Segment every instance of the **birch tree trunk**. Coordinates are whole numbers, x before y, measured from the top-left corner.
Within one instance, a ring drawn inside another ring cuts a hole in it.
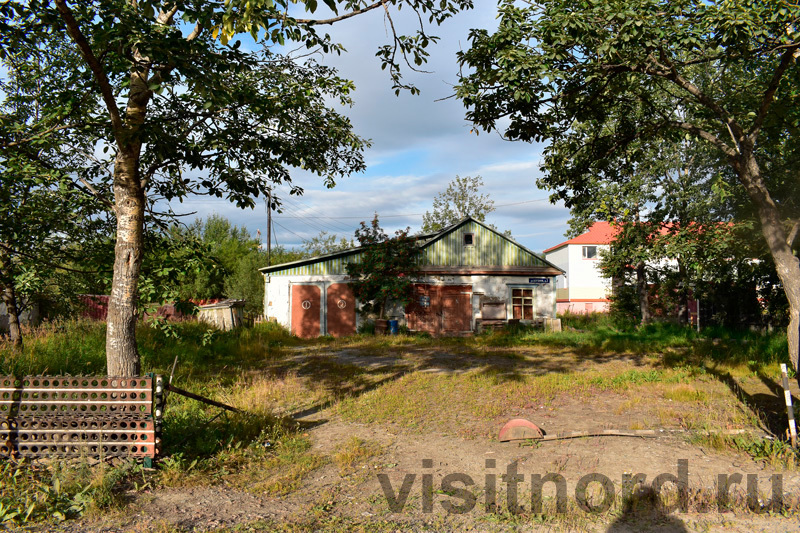
[[[137,320],[138,282],[143,253],[143,222],[145,203],[145,196],[138,179],[138,152],[134,154],[120,152],[115,162],[114,191],[117,222],[117,232],[112,286],[108,309],[106,345],[107,371],[109,376],[138,376],[140,372],[140,360],[135,339],[135,331]]]
[[[140,174],[141,141],[139,137],[140,129],[145,120],[148,104],[152,94],[148,86],[149,69],[144,68],[132,71],[130,79],[130,91],[125,116],[123,133],[117,137],[119,146],[114,168],[114,191],[117,231],[113,277],[107,319],[106,350],[108,376],[139,376],[141,369],[135,334],[138,315],[138,285],[144,247],[143,234],[146,199],[145,186]]]

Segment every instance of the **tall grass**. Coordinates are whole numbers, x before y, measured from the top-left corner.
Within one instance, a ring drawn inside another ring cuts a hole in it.
[[[180,322],[167,330],[145,323],[140,323],[137,329],[137,344],[141,359],[143,372],[168,373],[177,355],[182,374],[206,377],[212,374],[222,378],[218,369],[227,366],[243,366],[256,364],[284,346],[299,342],[282,327],[273,323],[261,323],[252,328],[242,328],[227,332],[218,331],[198,322]],[[0,375],[28,375],[43,374],[66,375],[100,375],[106,373],[105,348],[106,323],[89,320],[74,320],[53,322],[28,330],[22,351],[17,351],[8,343],[0,342]]]
[[[557,347],[565,347],[588,352],[602,351],[609,352],[677,356],[682,360],[686,358],[733,364],[764,365],[788,362],[788,347],[785,332],[762,333],[748,330],[734,330],[717,327],[704,329],[698,332],[694,329],[667,322],[659,322],[640,327],[621,327],[605,314],[567,315],[563,321],[564,331],[551,333],[525,326],[517,325],[479,337],[476,341],[487,346],[520,346],[533,344]]]
[[[10,479],[0,479],[0,520],[19,523],[52,519],[60,520],[114,507],[122,488],[162,485],[223,483],[243,488],[257,485],[262,492],[285,493],[295,489],[305,474],[322,464],[322,459],[310,451],[310,442],[298,423],[270,415],[270,406],[239,405],[249,412],[230,414],[171,392],[168,399],[164,423],[162,464],[158,473],[144,474],[140,467],[123,466],[111,468],[104,464],[90,467],[84,463],[43,465],[13,464]],[[281,358],[282,348],[300,342],[278,324],[267,323],[223,333],[196,322],[180,322],[165,328],[157,324],[139,323],[137,330],[137,343],[143,371],[168,375],[177,356],[176,384],[193,392],[229,403],[251,372],[268,377],[271,365]],[[102,375],[106,373],[105,350],[106,324],[94,321],[79,320],[49,323],[27,331],[24,348],[17,351],[8,343],[0,343],[0,375]]]

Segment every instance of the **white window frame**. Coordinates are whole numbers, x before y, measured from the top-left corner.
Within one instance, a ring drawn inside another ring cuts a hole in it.
[[[595,245],[585,245],[583,246],[582,247],[582,258],[585,260],[597,260],[599,255],[599,251],[597,246]],[[594,255],[593,257],[589,257],[587,256],[587,252],[589,248],[594,248]]]

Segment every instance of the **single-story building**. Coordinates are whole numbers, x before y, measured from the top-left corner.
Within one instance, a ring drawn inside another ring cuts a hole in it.
[[[562,270],[530,250],[479,221],[469,217],[436,233],[417,236],[419,277],[415,280],[413,301],[405,308],[396,307],[391,313],[411,330],[428,332],[432,334],[459,334],[474,331],[481,320],[505,321],[518,320],[523,322],[556,317],[556,277],[563,274]],[[327,334],[338,336],[354,334],[364,318],[358,312],[359,303],[354,296],[346,270],[346,263],[358,260],[363,248],[351,249],[260,269],[265,281],[265,317],[283,324],[300,337],[314,337]]]

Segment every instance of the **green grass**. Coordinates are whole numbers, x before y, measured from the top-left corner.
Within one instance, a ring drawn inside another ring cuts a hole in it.
[[[286,346],[297,345],[300,341],[283,328],[271,322],[259,324],[251,328],[240,328],[226,333],[197,322],[175,323],[168,332],[143,322],[137,328],[137,345],[141,357],[142,371],[169,374],[175,357],[178,356],[178,372],[185,376],[207,377],[212,374],[223,380],[232,373],[218,373],[223,368],[245,368],[257,365]],[[7,344],[0,343],[0,374],[13,375],[51,374],[56,375],[105,375],[105,323],[87,320],[49,323],[29,331],[22,352],[17,352]]]
[[[508,347],[534,345],[570,348],[587,353],[601,351],[606,352],[659,355],[666,360],[679,362],[688,360],[697,361],[703,360],[731,364],[769,365],[777,363],[788,363],[788,348],[785,332],[778,331],[765,334],[752,331],[737,331],[721,328],[706,328],[699,333],[692,329],[669,323],[654,323],[641,328],[618,328],[607,318],[602,315],[588,315],[581,319],[570,318],[565,325],[565,331],[548,333],[539,329],[517,326],[477,337],[474,342],[486,346]],[[571,321],[581,328],[568,327]]]
[[[117,505],[118,495],[123,488],[195,484],[206,485],[223,484],[274,494],[285,494],[297,489],[304,475],[325,463],[325,459],[310,453],[310,442],[299,423],[269,414],[269,406],[239,405],[249,411],[244,414],[231,414],[173,393],[168,399],[164,422],[163,455],[158,473],[143,474],[140,467],[111,468],[103,464],[90,468],[84,464],[34,466],[24,463],[5,463],[0,482],[0,520],[16,522],[57,520],[84,515],[94,510],[107,510]],[[165,330],[141,323],[137,330],[137,341],[142,360],[142,371],[168,375],[176,356],[178,360],[175,381],[180,387],[205,396],[229,402],[237,399],[236,394],[250,372],[269,373],[271,366],[281,363],[284,347],[299,344],[298,340],[276,324],[268,323],[229,332],[216,331],[196,322],[184,322]],[[0,375],[70,375],[105,374],[105,327],[103,323],[82,320],[47,324],[28,332],[22,352],[0,343]]]
[[[93,516],[122,504],[119,495],[122,484],[133,484],[144,475],[142,467],[134,462],[127,462],[112,466],[103,463],[92,466],[82,461],[66,466],[58,461],[49,466],[34,465],[22,462],[6,461],[0,464],[0,524],[13,523],[30,523],[44,521],[60,521],[85,515]]]

